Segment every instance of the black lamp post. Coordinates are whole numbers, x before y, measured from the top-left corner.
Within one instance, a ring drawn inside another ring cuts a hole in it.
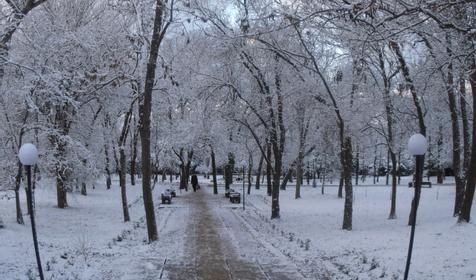
[[[242,185],[243,201],[243,210],[245,210],[245,175],[246,161],[243,160],[241,163],[242,163]]]
[[[40,257],[38,244],[36,230],[35,220],[35,216],[33,204],[33,197],[31,177],[31,166],[36,164],[38,157],[38,152],[36,146],[30,143],[22,145],[19,151],[19,158],[21,163],[25,166],[27,174],[27,200],[28,206],[31,211],[30,214],[32,233],[34,246],[35,250],[36,258],[39,274],[41,280],[44,280]]]
[[[427,142],[425,137],[421,134],[415,134],[409,139],[408,146],[408,150],[411,155],[415,157],[416,162],[415,166],[414,187],[414,198],[412,204],[413,213],[410,218],[411,218],[411,232],[409,245],[404,278],[404,280],[408,279],[409,270],[410,266],[413,246],[415,230],[416,222],[417,210],[420,198],[422,177],[424,161],[424,155],[427,149]]]

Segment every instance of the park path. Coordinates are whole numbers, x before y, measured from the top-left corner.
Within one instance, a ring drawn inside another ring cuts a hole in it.
[[[187,193],[174,199],[186,206],[187,211],[175,211],[176,219],[186,219],[187,223],[184,236],[175,236],[175,238],[185,238],[183,255],[180,259],[169,256],[161,269],[162,279],[208,279],[212,280],[241,279],[275,279],[279,280],[292,279],[305,279],[294,264],[289,262],[284,256],[268,247],[259,240],[243,219],[239,218],[235,211],[240,211],[239,206],[230,204],[222,195],[214,195],[204,188],[195,193]]]

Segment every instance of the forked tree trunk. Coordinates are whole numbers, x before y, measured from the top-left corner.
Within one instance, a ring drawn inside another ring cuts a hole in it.
[[[280,186],[281,191],[282,190],[286,190],[286,187],[288,182],[291,178],[293,173],[293,167],[291,166],[287,171],[285,174]]]
[[[400,66],[400,70],[406,83],[406,84],[410,91],[416,111],[418,119],[419,130],[422,135],[426,137],[426,128],[423,111],[422,107],[420,103],[420,99],[417,93],[412,79],[410,73],[409,69],[403,56],[400,49],[399,45],[395,42],[391,41],[389,44],[390,49],[392,49],[397,58],[398,62]],[[414,207],[420,203],[417,200],[416,203],[412,203],[408,225],[412,225],[412,221],[417,220],[413,218],[415,211]],[[417,177],[423,177],[419,173]],[[421,171],[423,173],[423,167]],[[424,158],[422,160],[424,163]]]

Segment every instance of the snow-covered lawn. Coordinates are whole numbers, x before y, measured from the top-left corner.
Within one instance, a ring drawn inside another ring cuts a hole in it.
[[[390,204],[390,186],[374,185],[370,182],[354,187],[354,214],[352,231],[341,231],[344,199],[338,199],[336,185],[327,186],[323,196],[320,187],[303,186],[300,200],[294,200],[294,184],[289,185],[287,190],[280,192],[281,219],[269,220],[271,205],[264,186],[259,192],[253,188],[251,196],[246,197],[247,208],[244,212],[238,204],[231,206],[223,196],[223,186],[219,190],[219,201],[224,204],[216,207],[216,211],[233,210],[245,230],[259,243],[299,267],[304,275],[313,275],[312,270],[324,266],[332,273],[335,279],[402,279],[407,252],[410,230],[407,223],[413,190],[407,187],[408,178],[404,178],[397,192],[397,220],[387,220]],[[159,205],[157,198],[168,184],[159,184],[154,191],[159,237],[159,241],[151,245],[147,244],[140,182],[135,186],[128,186],[131,222],[123,224],[118,181],[114,180],[112,190],[106,190],[102,181],[97,183],[95,191],[90,189],[87,197],[74,193],[68,196],[69,209],[59,209],[55,207],[55,190],[44,181],[36,191],[38,236],[43,264],[47,279],[137,279],[140,272],[142,280],[162,274],[165,260],[180,260],[189,258],[184,253],[186,230],[192,216],[186,199],[177,198],[172,205]],[[476,277],[476,227],[474,223],[459,225],[452,215],[454,188],[449,177],[445,184],[423,189],[418,216],[410,279],[471,279]],[[26,225],[16,225],[14,199],[5,199],[6,192],[1,192],[0,210],[5,226],[0,232],[0,279],[28,279],[28,275],[37,272],[28,216],[24,216]],[[210,192],[209,181],[201,177],[200,181],[204,191]],[[260,256],[253,248],[240,248],[251,255]],[[241,182],[235,182],[233,187],[241,192]],[[231,220],[223,220],[228,226],[234,225]],[[22,190],[22,205],[25,212],[26,208]],[[181,195],[193,197],[193,193]]]
[[[113,181],[113,188],[107,191],[102,181],[98,182],[95,190],[89,190],[87,197],[75,192],[68,194],[68,208],[59,210],[56,206],[56,194],[54,186],[51,182],[40,181],[35,192],[36,202],[36,224],[43,269],[47,271],[59,261],[79,262],[90,257],[100,248],[104,247],[124,231],[134,227],[133,222],[138,220],[145,215],[141,197],[142,189],[139,181],[135,186],[128,186],[128,201],[130,205],[130,214],[132,223],[125,224],[123,220],[120,193],[117,179]],[[25,225],[17,225],[15,218],[15,199],[0,199],[0,212],[4,220],[5,228],[0,229],[0,279],[28,279],[29,271],[37,272],[29,216],[24,216]],[[26,213],[25,191],[21,190],[22,200],[22,211]],[[13,197],[13,192],[1,192],[0,194]],[[47,277],[50,272],[46,272]]]
[[[370,268],[379,270],[378,274],[386,278],[398,277],[402,279],[407,254],[410,230],[407,225],[411,201],[413,197],[413,189],[407,188],[408,178],[404,178],[397,191],[397,220],[387,220],[390,207],[390,187],[383,185],[374,185],[367,181],[365,186],[354,186],[354,210],[352,231],[341,231],[344,204],[344,200],[337,198],[337,189],[336,185],[325,188],[325,195],[321,194],[320,184],[315,189],[310,186],[304,186],[301,191],[302,199],[294,200],[295,186],[289,186],[287,190],[280,192],[281,219],[270,221],[281,234],[294,235],[293,239],[310,240],[311,250],[347,267],[341,269],[350,270],[349,275],[355,275],[362,263],[374,263]],[[444,185],[434,185],[431,189],[423,188],[418,214],[414,247],[410,275],[410,279],[470,279],[476,276],[476,227],[474,223],[460,225],[452,215],[454,200],[454,187],[447,180]],[[262,216],[270,217],[271,201],[263,187],[260,191],[253,190],[248,200]],[[381,177],[380,184],[385,184]]]

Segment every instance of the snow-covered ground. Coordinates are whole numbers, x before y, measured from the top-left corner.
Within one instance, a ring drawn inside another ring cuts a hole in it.
[[[117,177],[113,182],[113,189],[106,190],[103,182],[97,182],[95,190],[89,190],[87,197],[75,192],[68,194],[68,201],[69,207],[65,209],[56,209],[56,194],[52,182],[41,181],[35,193],[36,201],[36,217],[37,231],[43,268],[47,279],[114,279],[116,272],[123,276],[125,271],[132,271],[131,266],[136,256],[150,249],[146,243],[147,237],[143,218],[144,214],[144,209],[141,196],[142,192],[140,181],[134,186],[129,185],[127,190],[131,222],[124,224],[123,219],[120,193]],[[24,216],[25,225],[18,225],[15,220],[15,210],[14,199],[7,199],[6,196],[13,197],[13,192],[0,192],[0,212],[4,220],[5,228],[0,229],[0,279],[28,279],[36,273],[35,251],[33,247],[29,216]],[[115,263],[115,267],[111,266],[112,260],[118,256],[131,254],[128,263],[121,264]],[[159,228],[165,220],[170,211],[161,211],[157,216]],[[157,186],[154,192],[156,198],[165,186]],[[22,206],[25,214],[26,208],[24,192],[22,191]],[[135,240],[125,246],[121,246],[124,239]],[[134,250],[129,249],[134,246]],[[100,261],[105,258],[105,262]]]
[[[237,256],[247,261],[253,259],[263,272],[269,269],[267,275],[275,268],[272,263],[279,259],[280,267],[294,268],[298,274],[309,279],[322,279],[315,275],[331,275],[323,279],[402,279],[408,245],[410,229],[407,222],[413,190],[407,187],[408,178],[403,179],[397,195],[397,220],[387,220],[390,204],[390,190],[388,186],[371,184],[355,186],[353,231],[341,231],[344,199],[338,199],[336,185],[326,187],[323,196],[320,187],[303,186],[300,200],[294,200],[294,185],[290,185],[287,190],[280,192],[281,219],[270,220],[270,200],[264,187],[258,191],[253,188],[251,195],[246,197],[246,211],[237,205],[230,204],[223,196],[223,187],[219,188],[220,196],[213,197],[205,179],[200,178],[203,190],[208,193],[204,200],[209,200],[209,211],[218,213],[214,223],[223,240],[233,245],[235,252],[226,254]],[[90,190],[87,197],[70,193],[68,209],[56,209],[54,189],[44,181],[36,192],[38,236],[43,265],[47,279],[181,279],[170,276],[164,267],[180,267],[182,262],[191,262],[189,243],[195,238],[192,234],[196,215],[190,207],[194,194],[190,192],[174,200],[172,205],[159,205],[157,197],[169,184],[159,184],[154,191],[159,240],[151,245],[147,243],[140,183],[135,186],[128,186],[131,222],[123,224],[119,190],[115,179],[113,189],[106,191],[103,182],[97,182],[95,190]],[[459,225],[452,215],[454,188],[449,179],[445,185],[435,185],[430,189],[423,189],[418,216],[415,244],[409,279],[471,279],[476,277],[476,237],[476,227],[474,223]],[[36,266],[28,216],[24,216],[26,225],[16,225],[14,199],[7,200],[3,191],[0,195],[0,212],[6,225],[0,232],[0,279],[27,279],[36,272]],[[241,182],[235,182],[235,189],[241,190]]]
[[[387,279],[398,278],[402,279],[408,248],[410,229],[407,225],[411,201],[413,197],[413,189],[407,188],[408,178],[404,178],[397,191],[397,220],[387,220],[390,207],[390,187],[383,185],[374,185],[368,180],[365,185],[354,186],[353,231],[341,231],[343,214],[344,200],[337,198],[337,189],[336,185],[325,188],[325,194],[321,195],[320,183],[316,189],[305,185],[301,191],[302,199],[294,200],[294,186],[288,187],[286,191],[280,191],[280,199],[281,219],[272,221],[276,233],[283,234],[298,243],[310,240],[311,248],[315,253],[343,265],[342,270],[347,271],[349,275],[365,279],[357,272],[368,270],[375,270],[373,276]],[[454,187],[451,183],[451,177],[442,185],[434,185],[431,189],[423,188],[418,213],[414,247],[410,275],[410,279],[471,279],[476,277],[476,237],[476,227],[473,223],[460,225],[452,215],[454,200]],[[270,199],[266,194],[264,189],[257,191],[253,189],[248,200],[258,213],[267,219],[270,215]],[[385,184],[381,177],[380,184]]]

